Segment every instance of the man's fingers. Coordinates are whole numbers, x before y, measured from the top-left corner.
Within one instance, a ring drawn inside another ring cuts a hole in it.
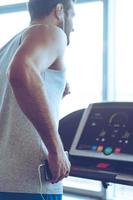
[[[60,181],[64,178],[68,177],[70,172],[69,169],[67,172],[62,175],[58,176],[57,177],[57,173],[55,177],[54,175],[51,181],[53,184],[56,183]]]
[[[65,177],[68,177],[70,172],[68,171],[67,170]]]

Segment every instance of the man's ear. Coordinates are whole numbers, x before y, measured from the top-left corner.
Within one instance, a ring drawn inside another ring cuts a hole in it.
[[[55,12],[56,16],[58,20],[62,20],[64,16],[64,9],[63,4],[59,3],[56,5]]]

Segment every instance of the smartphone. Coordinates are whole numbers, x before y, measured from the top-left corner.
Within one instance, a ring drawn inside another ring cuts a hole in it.
[[[48,160],[44,160],[44,162],[41,166],[41,173],[42,177],[44,177],[45,182],[46,181],[50,181],[52,178],[52,174],[49,167]],[[66,156],[68,157],[68,153],[69,152],[65,151]]]
[[[48,160],[44,160],[44,177],[45,181],[50,181],[52,178],[52,174],[49,167]]]

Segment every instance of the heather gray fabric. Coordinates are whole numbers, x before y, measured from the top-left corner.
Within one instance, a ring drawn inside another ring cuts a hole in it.
[[[0,192],[9,192],[32,193],[40,193],[40,185],[39,180],[38,167],[43,161],[47,156],[47,150],[44,144],[43,144],[39,135],[31,123],[21,110],[15,98],[13,93],[9,82],[7,78],[6,73],[8,66],[13,55],[21,42],[21,37],[22,33],[19,33],[0,50]],[[57,71],[48,69],[42,76],[45,86],[50,107],[58,129],[59,113],[59,106],[65,86],[65,70]],[[54,184],[46,183],[42,178],[43,183],[41,192],[44,194],[62,194],[63,191],[61,182]]]

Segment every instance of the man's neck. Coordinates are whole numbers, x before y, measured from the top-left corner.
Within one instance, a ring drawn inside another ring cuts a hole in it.
[[[42,24],[43,25],[50,25],[57,26],[57,22],[55,18],[51,15],[45,17],[44,18],[38,19],[31,21],[30,25]]]

